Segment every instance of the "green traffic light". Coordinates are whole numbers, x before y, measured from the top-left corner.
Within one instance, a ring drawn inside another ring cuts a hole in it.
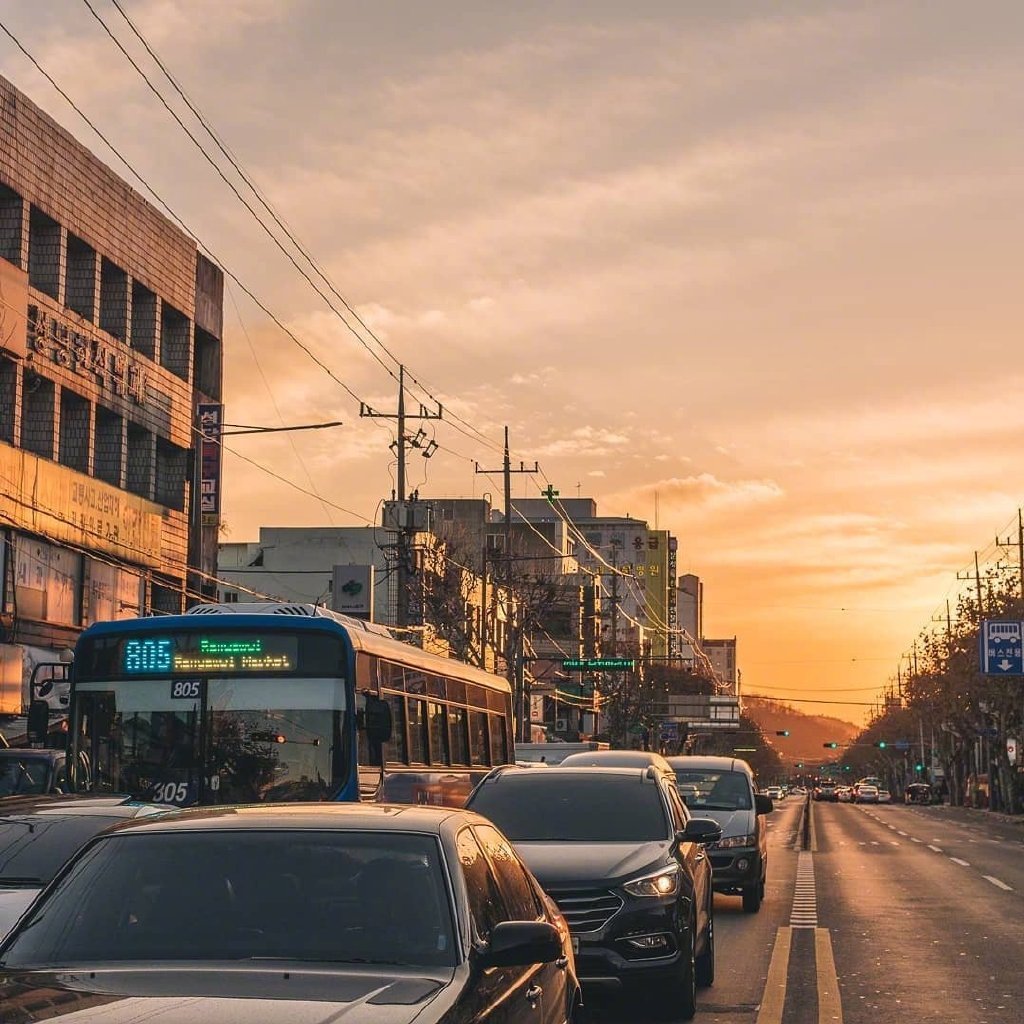
[[[832,742],[827,742],[823,743],[823,747],[827,749],[835,749],[838,747],[838,743],[834,741],[830,741]]]

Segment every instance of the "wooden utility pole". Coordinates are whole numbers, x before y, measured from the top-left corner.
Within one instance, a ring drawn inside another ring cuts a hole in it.
[[[513,474],[536,474],[540,472],[539,463],[535,462],[533,467],[529,467],[521,460],[518,468],[512,468],[509,440],[509,428],[505,425],[503,463],[501,470],[482,469],[479,463],[475,463],[475,474],[495,475],[500,472],[503,479],[504,550],[502,556],[506,604],[510,642],[506,656],[508,677],[513,689],[515,703],[517,739],[521,742],[530,742],[530,711],[525,692],[525,669],[523,653],[523,619],[513,600],[512,591],[512,507],[511,482]],[[485,602],[483,609],[482,636],[486,637],[488,633],[486,621],[488,610]],[[486,574],[486,556],[481,570]],[[486,594],[486,581],[483,588]]]
[[[421,426],[416,434],[411,436],[405,431],[408,419],[423,421],[443,420],[443,408],[438,401],[436,410],[431,410],[420,403],[418,413],[409,415],[406,410],[404,382],[404,366],[399,366],[397,411],[393,413],[382,413],[362,402],[360,406],[360,417],[376,419],[393,419],[397,421],[397,437],[392,446],[396,451],[397,461],[396,494],[398,523],[397,566],[396,624],[401,627],[409,625],[409,594],[411,578],[414,572],[413,559],[413,540],[416,532],[415,513],[416,494],[411,502],[407,501],[407,447],[419,450],[424,458],[430,458],[437,450],[437,442],[429,439]]]

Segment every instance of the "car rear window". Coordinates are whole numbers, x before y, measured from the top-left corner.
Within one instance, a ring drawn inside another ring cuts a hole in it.
[[[667,838],[670,833],[666,812],[656,783],[636,775],[612,775],[582,770],[571,775],[540,772],[507,773],[481,786],[469,800],[468,808],[490,819],[512,842],[645,842]]]

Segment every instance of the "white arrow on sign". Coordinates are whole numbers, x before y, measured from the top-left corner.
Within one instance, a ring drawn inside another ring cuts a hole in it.
[[[1005,658],[996,665],[1003,671],[1008,671],[1012,667],[1012,663]]]

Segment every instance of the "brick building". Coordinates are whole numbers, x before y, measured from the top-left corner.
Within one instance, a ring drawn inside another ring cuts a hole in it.
[[[197,252],[196,244],[4,79],[0,78],[0,715],[20,712],[34,666],[57,661],[85,626],[98,620],[180,610],[216,569],[219,472],[219,445],[197,459],[196,428],[201,404],[217,416],[222,386],[222,272]],[[199,480],[208,501],[192,501]]]

